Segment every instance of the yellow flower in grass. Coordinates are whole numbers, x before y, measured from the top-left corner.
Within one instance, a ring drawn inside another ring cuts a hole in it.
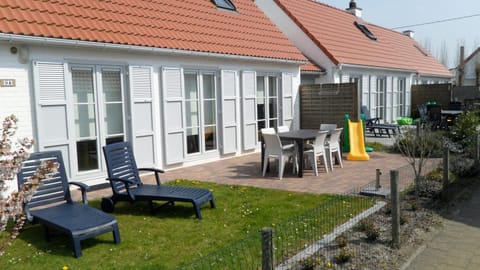
[[[62,268],[62,270],[68,270],[69,269],[67,265],[64,265]]]

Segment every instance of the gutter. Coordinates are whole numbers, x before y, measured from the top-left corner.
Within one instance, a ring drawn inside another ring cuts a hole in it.
[[[372,69],[383,70],[395,72],[401,72],[416,73],[414,74],[420,77],[433,77],[448,78],[452,78],[453,76],[448,77],[450,76],[435,74],[419,74],[417,70],[403,69],[389,68],[383,67],[367,66],[351,64],[339,64],[338,66],[339,70],[342,70],[342,68],[347,67],[347,68]]]
[[[410,73],[417,73],[417,71],[412,69],[412,70],[407,69],[393,68],[379,67],[373,66],[369,66],[350,64],[339,64],[338,66],[341,71],[344,68],[350,68],[369,69],[384,70],[388,71]]]
[[[206,57],[223,58],[240,60],[270,62],[304,65],[309,61],[294,60],[260,57],[235,55],[220,53],[214,53],[174,49],[129,45],[109,43],[86,41],[54,38],[30,36],[11,34],[0,33],[0,41],[6,41],[9,43],[20,44],[25,43],[46,46],[59,46],[83,48],[108,49],[135,52],[162,54],[170,54],[188,56],[195,56]]]
[[[325,71],[317,71],[305,70],[301,70],[300,69],[301,73],[306,74],[326,75],[328,73]]]

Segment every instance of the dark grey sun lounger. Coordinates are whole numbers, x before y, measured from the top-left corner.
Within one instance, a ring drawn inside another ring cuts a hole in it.
[[[163,170],[152,168],[137,168],[131,145],[127,142],[119,142],[104,146],[103,151],[107,166],[108,174],[107,179],[110,183],[113,193],[112,197],[102,199],[102,209],[107,212],[113,212],[116,201],[129,201],[133,202],[140,201],[148,201],[153,212],[153,201],[164,201],[170,204],[174,204],[174,202],[188,202],[193,204],[197,219],[202,219],[200,208],[203,204],[209,202],[211,207],[215,209],[215,204],[213,195],[208,189],[162,185],[159,174],[164,172]],[[155,173],[156,185],[143,184],[139,175],[139,171],[149,171]]]
[[[43,224],[45,232],[47,242],[50,237],[49,229],[53,229],[68,235],[72,238],[75,257],[82,256],[80,241],[85,239],[92,238],[105,233],[112,232],[116,244],[121,242],[117,220],[112,216],[88,205],[86,194],[87,186],[82,183],[68,182],[62,157],[60,150],[44,152],[33,153],[28,160],[24,162],[21,171],[17,174],[19,190],[41,165],[43,161],[49,161],[58,162],[60,166],[57,173],[50,178],[42,180],[43,184],[38,188],[29,202],[25,204],[25,210],[28,220],[33,223]],[[83,203],[73,203],[69,189],[69,184],[73,184],[81,187]]]

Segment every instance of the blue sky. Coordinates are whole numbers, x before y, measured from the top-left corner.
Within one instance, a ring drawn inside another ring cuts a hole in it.
[[[362,8],[362,17],[365,21],[385,27],[392,28],[401,26],[418,24],[435,21],[478,14],[480,14],[480,0],[369,0],[356,0],[358,7]],[[448,68],[453,66],[457,63],[459,48],[459,44],[465,45],[465,55],[467,56],[480,46],[480,16],[445,22],[407,28],[415,31],[415,39],[423,45],[430,43],[431,54],[440,58],[442,47],[447,49]],[[344,9],[348,7],[350,0],[319,0],[319,1],[341,9]],[[408,29],[403,28],[396,31],[403,31]]]

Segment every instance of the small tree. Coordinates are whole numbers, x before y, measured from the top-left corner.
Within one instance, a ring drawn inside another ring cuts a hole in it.
[[[440,142],[434,138],[439,138],[431,132],[429,128],[418,124],[416,130],[409,130],[397,136],[395,146],[405,158],[414,171],[415,191],[418,200],[418,198],[421,186],[422,174],[426,163],[433,153],[441,148],[441,142]]]
[[[17,237],[25,222],[26,218],[23,206],[25,202],[28,202],[35,191],[41,185],[41,180],[49,177],[57,171],[58,167],[58,163],[48,162],[44,162],[40,168],[25,183],[19,190],[8,194],[9,187],[13,184],[16,179],[16,175],[22,167],[22,162],[28,159],[33,144],[33,140],[28,138],[18,139],[16,135],[17,126],[16,124],[18,120],[14,114],[5,118],[3,122],[2,131],[0,138],[0,233],[6,230],[9,221],[13,220],[13,227],[7,238],[2,242],[0,242],[0,254],[3,254],[5,247],[11,244],[11,241]]]

